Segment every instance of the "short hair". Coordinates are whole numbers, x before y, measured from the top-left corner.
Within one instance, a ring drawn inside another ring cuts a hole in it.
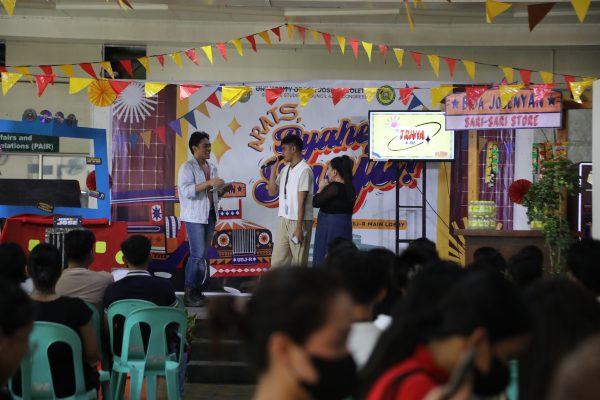
[[[543,277],[543,262],[534,253],[524,252],[520,252],[509,260],[507,267],[508,275],[511,279],[518,287],[525,288],[531,285],[535,281]]]
[[[32,323],[34,318],[34,308],[33,303],[28,295],[17,285],[6,280],[0,279],[0,336],[12,336],[16,331],[25,326]]]
[[[290,134],[286,135],[281,141],[282,146],[283,145],[290,145],[294,146],[299,150],[297,151],[302,151],[303,147],[303,143],[302,139],[298,136]]]
[[[26,274],[25,269],[27,261],[25,253],[19,245],[15,243],[4,243],[0,245],[0,259],[3,265],[0,269],[0,277],[2,277],[9,281],[16,283],[20,283],[26,280]]]
[[[597,264],[600,259],[600,241],[592,239],[585,239],[572,244],[567,254],[567,265],[574,277],[584,286],[593,292],[596,296],[600,296],[600,266]]]
[[[62,272],[62,263],[60,251],[54,245],[47,243],[40,243],[30,252],[28,263],[28,270],[35,288],[42,292],[49,292],[53,290]]]
[[[125,258],[130,265],[137,266],[143,266],[148,260],[150,256],[151,244],[150,240],[146,236],[138,235],[132,235],[126,240],[121,244],[121,249]]]
[[[492,247],[481,247],[476,249],[473,255],[473,264],[471,267],[479,268],[483,268],[490,267],[500,273],[506,273],[506,261],[499,251]]]
[[[202,140],[206,139],[210,141],[210,137],[209,134],[203,131],[196,131],[191,134],[189,140],[188,145],[191,153],[193,154],[193,150],[192,147],[194,146],[198,146]]]
[[[382,263],[371,262],[371,258],[366,252],[357,251],[350,252],[343,258],[344,262],[332,263],[330,268],[339,273],[342,282],[349,294],[355,304],[362,305],[367,305],[372,304],[382,290],[387,288],[389,277],[389,267]]]
[[[93,232],[86,229],[76,229],[71,231],[70,231],[65,235],[64,246],[65,253],[67,260],[81,263],[85,262],[89,254],[93,251],[96,240]]]

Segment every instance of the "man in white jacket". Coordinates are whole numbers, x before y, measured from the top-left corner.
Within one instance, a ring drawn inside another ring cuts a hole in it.
[[[211,147],[209,135],[205,132],[193,132],[189,140],[189,147],[194,159],[186,161],[180,168],[178,175],[178,186],[180,206],[180,219],[185,223],[190,249],[190,254],[185,267],[185,291],[184,302],[186,306],[197,307],[203,304],[202,286],[208,277],[208,266],[207,253],[213,237],[218,206],[218,198],[211,189],[224,185],[224,181],[219,178],[216,166],[208,161],[210,157]]]

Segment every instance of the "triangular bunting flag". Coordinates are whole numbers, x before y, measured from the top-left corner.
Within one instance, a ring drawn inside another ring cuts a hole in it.
[[[545,84],[541,85],[532,85],[532,86],[534,93],[534,101],[537,103],[541,102],[546,96],[546,95],[552,91],[555,85],[556,84]]]
[[[243,56],[243,49],[241,40],[237,39],[235,39],[230,41],[230,43],[232,43],[240,56]]]
[[[422,69],[421,68],[421,53],[410,51],[410,54],[416,65],[418,70]]]
[[[103,70],[113,79],[115,78],[114,72],[112,68],[111,63],[110,61],[103,61],[105,62],[100,62],[100,64]]]
[[[175,52],[170,54],[169,55],[175,63],[179,68],[182,68],[182,63],[181,56],[179,52]]]
[[[571,4],[575,11],[580,23],[583,23],[585,19],[588,10],[591,2],[591,0],[571,0]]]
[[[342,98],[346,95],[350,89],[351,88],[333,88],[331,89],[333,105],[337,105]]]
[[[399,65],[399,67],[403,68],[403,56],[405,52],[404,49],[394,48],[393,50],[397,61]]]
[[[387,61],[387,52],[388,48],[386,45],[380,44],[378,46],[380,54],[382,55],[384,61],[384,65]]]
[[[33,83],[33,78],[28,68],[29,67],[21,66],[17,66],[13,67],[15,70],[24,76],[32,83]]]
[[[456,59],[447,57],[444,58],[444,59],[448,67],[449,71],[451,77],[453,77],[454,72],[456,64]]]
[[[525,86],[529,86],[531,79],[531,75],[532,71],[528,70],[521,69],[519,72],[522,80]]]
[[[159,55],[157,56],[156,56],[158,60],[160,65],[161,65],[161,69],[164,69],[164,57],[163,55]]]
[[[270,46],[272,45],[271,39],[270,39],[268,31],[264,31],[257,34]]]
[[[256,42],[255,39],[254,35],[248,35],[250,36],[246,36],[246,38],[250,43],[253,51],[256,52],[257,50]]]
[[[119,62],[125,70],[131,79],[133,76],[133,71],[132,64],[131,60],[127,59],[122,59],[124,60],[119,60]]]
[[[107,81],[117,96],[131,83],[131,81],[111,80]]]
[[[196,128],[196,123],[195,112],[196,111],[192,110],[191,111],[185,114],[184,114],[183,118],[185,118],[187,122],[195,128]]]
[[[224,43],[217,43],[216,46],[222,56],[224,60],[227,60],[227,53],[226,44]]]
[[[74,94],[86,88],[93,82],[94,82],[94,79],[88,78],[70,78],[69,85],[69,94]]]
[[[67,64],[63,64],[65,65],[59,65],[59,68],[70,78],[74,76],[74,72],[73,65]]]
[[[313,41],[314,39],[315,43],[318,43],[319,41],[319,32],[315,30],[311,30],[311,33],[313,37]]]
[[[329,53],[331,53],[331,35],[326,33],[322,33],[322,34],[326,48]]]
[[[517,84],[513,85],[500,85],[499,88],[501,103],[502,108],[505,108],[508,103],[513,96],[519,93],[520,89],[523,88],[523,84]]]
[[[469,107],[471,110],[483,94],[488,88],[487,86],[467,86],[465,91],[468,102]]]
[[[7,67],[2,66],[0,66],[0,72],[7,72],[9,71],[5,68]]]
[[[97,79],[97,76],[95,72],[91,63],[80,63],[79,66],[87,73],[95,79]]]
[[[155,134],[156,132],[157,137],[161,143],[166,143],[166,127],[163,125],[154,130]]]
[[[179,85],[179,96],[180,100],[183,100],[188,98],[201,88],[204,86],[202,85],[194,85],[183,84]]]
[[[345,51],[346,38],[343,36],[336,35],[336,38],[338,42],[340,49],[343,55],[344,55]]]
[[[468,60],[462,60],[462,62],[464,65],[467,73],[471,79],[471,80],[475,80],[475,62]]]
[[[1,0],[2,4],[6,11],[9,16],[12,16],[14,12],[14,9],[16,4],[16,0]]]
[[[570,87],[570,83],[575,81],[575,77],[571,75],[564,75],[564,79],[568,87]]]
[[[138,59],[139,63],[143,66],[147,73],[151,72],[150,61],[148,57],[141,57],[139,58]]]
[[[438,109],[440,106],[440,104],[445,97],[453,91],[453,89],[452,85],[448,85],[450,86],[442,86],[435,88],[431,88],[431,99],[432,109]]]
[[[368,57],[369,63],[371,62],[372,48],[372,43],[362,41],[362,45]]]
[[[210,63],[213,64],[212,46],[210,45],[205,45],[207,46],[202,46],[202,50],[203,50]]]
[[[176,119],[174,120],[169,122],[168,124],[171,129],[179,136],[181,137],[182,135],[180,119]]]
[[[117,0],[117,2],[121,8],[121,9],[125,10],[129,9],[133,10],[133,7],[129,1],[130,0]]]
[[[137,133],[133,132],[129,134],[129,141],[132,147],[136,146],[139,139],[139,135]]]
[[[348,38],[349,41],[355,57],[357,60],[358,56],[358,40],[357,40],[353,38]]]
[[[207,107],[206,102],[202,102],[199,106],[195,107],[197,108],[195,109],[199,111],[208,118],[210,118],[210,115]]]
[[[370,105],[374,97],[377,92],[378,88],[364,88],[365,96],[368,103]]]
[[[414,24],[410,11],[410,9],[407,2],[404,3],[407,15],[407,19],[409,23],[410,31],[413,32],[414,32]]]
[[[163,89],[167,86],[167,83],[145,82],[145,97],[149,98],[154,96],[156,95]]]
[[[439,77],[439,56],[435,55],[427,55],[428,58],[433,70],[436,77]]]
[[[408,111],[410,111],[419,106],[423,105],[423,104],[420,99],[419,99],[415,96],[414,95],[408,107]]]
[[[145,132],[141,132],[140,135],[146,147],[149,148],[149,147],[151,143],[151,131],[143,131]]]
[[[573,96],[573,100],[578,103],[582,103],[582,101],[580,97],[586,89],[588,87],[592,85],[594,81],[592,80],[586,80],[584,81],[579,81],[571,82],[569,85]]]
[[[288,39],[292,39],[293,35],[293,30],[294,26],[293,25],[288,23],[287,25]]]
[[[301,109],[303,109],[311,98],[312,98],[316,91],[316,89],[312,88],[300,88],[298,92],[299,93],[300,103]]]
[[[528,16],[529,28],[531,32],[543,19],[549,12],[553,8],[556,3],[555,3],[550,3],[532,4],[527,6],[528,10]]]
[[[208,102],[214,105],[219,108],[221,108],[221,104],[217,96],[217,91],[218,93],[219,89],[217,89],[204,101],[207,102]]]
[[[221,106],[226,105],[228,102],[231,108],[236,103],[245,95],[252,91],[252,87],[240,86],[223,86],[221,96]]]
[[[1,74],[1,79],[2,89],[3,95],[6,95],[8,92],[16,83],[23,75],[19,73],[3,72]]]
[[[53,71],[52,66],[48,65],[42,65],[38,67],[43,71],[43,75],[45,75],[50,76],[55,75]],[[52,83],[54,82],[49,82]]]
[[[302,42],[304,45],[305,41],[305,28],[301,26],[298,26],[296,27],[301,37]]]
[[[38,97],[40,97],[43,93],[48,85],[53,80],[53,76],[51,75],[36,75],[34,76],[36,83],[36,84],[38,91]]]
[[[399,90],[400,94],[400,98],[403,104],[406,105],[407,105],[415,88],[411,88],[408,87],[404,88],[400,88]]]
[[[281,42],[281,38],[280,27],[274,27],[276,28],[272,28],[271,30],[275,35],[278,39],[279,42]]]
[[[507,10],[513,5],[509,3],[504,3],[493,0],[486,0],[486,19],[487,23],[492,23],[493,19]]]
[[[186,56],[196,65],[199,65],[195,48],[192,48],[185,51]]]
[[[548,84],[553,82],[553,73],[548,71],[539,71],[540,76],[545,84]]]
[[[270,105],[271,105],[282,95],[285,90],[285,88],[267,88],[265,91],[265,96],[266,102]]]
[[[503,73],[505,76],[508,83],[510,83],[514,82],[514,69],[510,67],[501,66],[499,67],[503,72]]]

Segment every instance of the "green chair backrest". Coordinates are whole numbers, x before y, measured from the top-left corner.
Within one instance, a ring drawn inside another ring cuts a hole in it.
[[[98,310],[96,306],[86,301],[85,302],[88,307],[92,312],[92,322],[95,334],[96,340],[97,348],[100,353],[102,353],[101,336],[100,319],[100,315]]]
[[[129,314],[125,322],[121,358],[123,364],[127,363],[131,357],[130,346],[132,333],[139,329],[139,324],[144,323],[149,326],[151,331],[145,359],[145,365],[144,370],[165,370],[165,361],[171,361],[173,360],[169,355],[166,333],[167,326],[174,323],[177,323],[177,336],[184,339],[187,328],[187,320],[184,312],[180,310],[170,307],[156,307],[151,309],[140,309]],[[184,344],[182,341],[179,346],[178,354],[176,356],[176,361],[181,360],[183,353]]]
[[[128,299],[124,300],[120,300],[115,302],[110,305],[107,311],[107,320],[109,331],[110,345],[111,353],[114,348],[114,318],[117,316],[122,316],[124,320],[133,311],[144,308],[153,308],[158,307],[153,303],[148,301],[136,299]],[[132,332],[132,338],[129,344],[133,347],[128,351],[131,351],[132,355],[138,358],[143,358],[144,354],[143,343],[140,329],[138,328],[136,331]]]

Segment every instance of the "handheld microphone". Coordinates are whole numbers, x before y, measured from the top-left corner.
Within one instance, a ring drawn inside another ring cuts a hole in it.
[[[280,155],[275,159],[273,159],[264,164],[263,164],[261,168],[265,168],[270,167],[270,166],[275,164],[280,161],[283,160],[284,157],[281,155]]]

